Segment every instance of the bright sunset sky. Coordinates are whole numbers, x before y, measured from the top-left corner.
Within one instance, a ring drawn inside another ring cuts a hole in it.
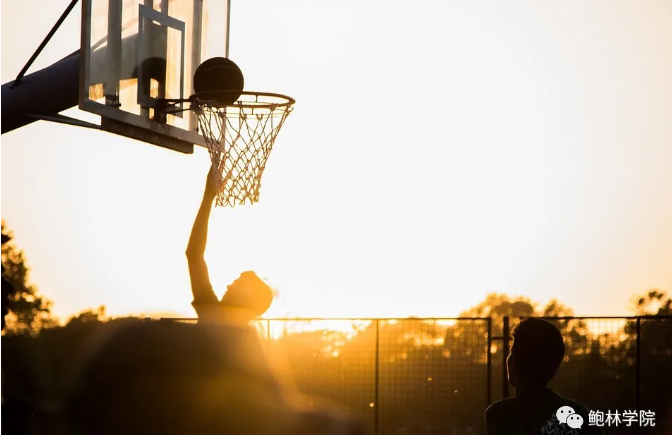
[[[259,205],[213,211],[207,257],[214,286],[219,293],[243,270],[254,269],[281,293],[269,316],[455,316],[494,291],[527,296],[543,304],[554,297],[583,315],[628,315],[631,297],[654,287],[672,290],[672,0],[451,0],[385,1],[233,0],[230,57],[244,70],[246,89],[284,93],[296,98],[298,104],[280,134],[263,179]],[[61,317],[104,304],[112,315],[171,313],[194,316],[184,253],[210,162],[204,148],[187,156],[96,130],[39,122],[2,136],[2,215],[32,268],[31,278]],[[13,80],[70,0],[2,0],[2,82]],[[79,47],[79,5],[30,70],[46,67]]]

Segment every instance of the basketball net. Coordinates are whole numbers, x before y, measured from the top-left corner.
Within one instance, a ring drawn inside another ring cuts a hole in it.
[[[287,117],[291,112],[293,100],[288,103],[276,103],[260,100],[271,95],[249,94],[240,97],[254,97],[249,101],[238,101],[231,105],[222,105],[212,101],[196,101],[191,105],[198,118],[199,129],[205,140],[213,164],[216,169],[217,185],[216,206],[228,206],[245,205],[248,201],[253,204],[258,202],[262,175],[276,138]]]

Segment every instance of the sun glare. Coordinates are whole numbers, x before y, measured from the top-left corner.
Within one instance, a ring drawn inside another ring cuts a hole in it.
[[[325,335],[334,332],[342,334],[348,340],[352,339],[359,333],[364,330],[371,324],[371,320],[343,319],[339,319],[335,320],[331,319],[327,320],[317,319],[302,319],[297,319],[262,320],[258,322],[259,328],[267,330],[266,334],[275,339],[288,334],[297,333],[320,332]]]

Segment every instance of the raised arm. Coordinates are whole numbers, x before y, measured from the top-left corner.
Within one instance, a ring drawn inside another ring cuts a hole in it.
[[[217,301],[210,282],[208,269],[204,256],[207,242],[208,226],[212,204],[216,196],[215,179],[212,166],[207,178],[206,186],[202,202],[194,223],[186,252],[187,257],[192,290],[194,297],[194,301],[211,302],[212,297]]]

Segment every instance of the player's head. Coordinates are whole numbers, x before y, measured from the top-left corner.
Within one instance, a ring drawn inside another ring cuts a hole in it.
[[[545,320],[534,318],[528,318],[521,321],[512,332],[513,342],[507,364],[509,382],[514,386],[521,383],[538,386],[546,386],[555,375],[564,357],[565,347],[561,333],[556,326]]]
[[[267,311],[271,304],[273,299],[273,291],[267,283],[257,276],[256,272],[250,271],[245,271],[233,283],[227,286],[227,290],[222,298],[221,303],[228,306],[248,310],[250,318],[255,318],[262,315]]]

